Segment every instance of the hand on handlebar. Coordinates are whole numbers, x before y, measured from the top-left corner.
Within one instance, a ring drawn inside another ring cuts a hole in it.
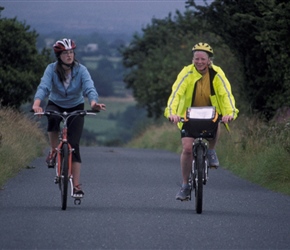
[[[233,120],[233,116],[229,115],[226,115],[222,117],[222,122],[224,123],[228,123]]]
[[[42,107],[36,105],[35,107],[33,104],[31,112],[38,113],[44,112],[43,111]],[[42,115],[38,115],[39,119],[41,116]]]
[[[176,124],[180,121],[180,117],[177,115],[170,115],[168,119],[169,119],[169,121],[175,124]]]
[[[91,108],[94,110],[98,110],[98,111],[102,110],[106,110],[106,105],[105,104],[101,104],[94,102],[91,103]]]
[[[39,113],[43,112],[43,111],[42,107],[38,106],[33,106],[32,109],[34,112],[35,113]]]

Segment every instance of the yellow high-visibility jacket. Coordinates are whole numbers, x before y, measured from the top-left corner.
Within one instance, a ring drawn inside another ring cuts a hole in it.
[[[167,103],[167,106],[164,112],[164,116],[168,119],[170,115],[177,115],[181,117],[184,117],[187,108],[191,107],[192,103],[195,85],[200,78],[203,76],[198,72],[193,64],[185,66],[178,75],[177,78],[172,87],[172,91]],[[231,90],[231,86],[229,82],[221,68],[212,64],[209,69],[211,86],[211,92],[210,99],[212,106],[215,106],[217,111],[219,115],[232,115],[236,120],[239,110],[235,106],[235,100]],[[181,129],[183,123],[178,123],[178,127]],[[227,123],[226,125],[227,129],[229,129]]]

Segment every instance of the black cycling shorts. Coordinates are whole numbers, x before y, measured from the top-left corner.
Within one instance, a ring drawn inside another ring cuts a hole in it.
[[[81,163],[81,159],[79,146],[82,132],[83,131],[84,123],[84,117],[82,116],[74,116],[68,119],[68,141],[74,150],[72,156],[72,161]],[[48,101],[48,103],[46,107],[46,111],[71,112],[77,110],[83,110],[84,108],[84,103],[80,104],[75,107],[69,108],[63,108],[57,105],[51,101]],[[49,117],[48,118],[48,122],[47,131],[50,132],[59,132],[60,130],[60,122],[63,120],[59,117],[55,116],[51,116]]]

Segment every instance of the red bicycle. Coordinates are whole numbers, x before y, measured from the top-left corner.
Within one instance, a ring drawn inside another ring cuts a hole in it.
[[[55,183],[59,185],[59,188],[61,192],[61,206],[62,210],[66,210],[67,206],[68,187],[68,183],[70,183],[71,191],[71,197],[75,199],[74,202],[75,205],[80,205],[82,196],[73,194],[73,186],[72,163],[72,153],[74,150],[69,143],[67,137],[68,131],[67,122],[70,117],[77,116],[96,115],[96,113],[100,111],[96,110],[76,110],[78,111],[69,112],[47,111],[34,113],[34,115],[57,116],[62,118],[63,125],[61,131],[59,135],[59,143],[56,149],[57,154],[56,167],[56,172]]]

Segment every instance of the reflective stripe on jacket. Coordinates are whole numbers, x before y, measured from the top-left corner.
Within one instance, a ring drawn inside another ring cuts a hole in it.
[[[196,69],[193,64],[184,67],[178,75],[177,78],[172,87],[172,91],[167,103],[167,106],[163,115],[167,118],[171,115],[177,115],[181,117],[184,117],[187,108],[191,106],[194,90],[195,85],[202,76]],[[210,96],[212,106],[215,106],[218,113],[223,116],[228,115],[232,115],[236,120],[239,110],[235,106],[235,100],[232,94],[231,87],[229,82],[221,68],[217,66],[212,65],[210,69],[211,78],[214,94]],[[178,126],[180,129],[183,125],[179,122]]]

